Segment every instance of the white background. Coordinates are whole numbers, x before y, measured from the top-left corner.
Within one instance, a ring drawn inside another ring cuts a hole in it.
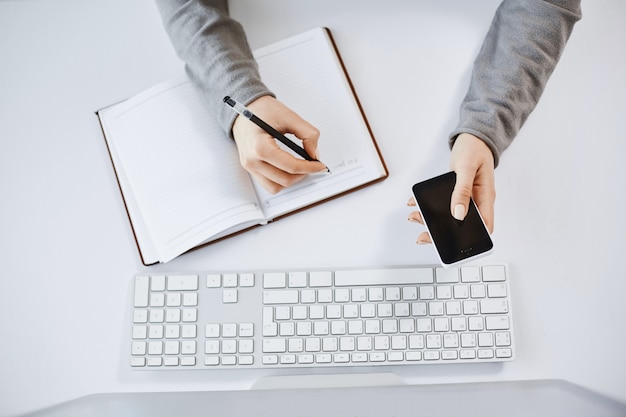
[[[94,111],[182,73],[153,1],[3,0],[0,9],[0,416],[16,415],[92,393],[130,391],[162,391],[248,388],[267,372],[130,372],[127,355],[131,275],[143,270],[174,271],[295,267],[433,264],[436,260],[432,247],[414,245],[421,226],[406,222],[411,184],[448,169],[447,133],[455,127],[459,104],[466,91],[472,62],[499,2],[334,0],[282,1],[238,0],[231,5],[232,14],[244,24],[253,49],[320,25],[331,28],[390,171],[390,177],[383,182],[299,214],[183,256],[167,264],[146,268],[141,264]],[[626,171],[623,123],[626,107],[625,2],[597,0],[584,2],[582,17],[541,101],[496,171],[497,190],[495,252],[489,259],[508,262],[510,268],[518,359],[506,364],[415,366],[392,369],[409,384],[549,378],[561,378],[626,402],[626,349],[624,248]]]

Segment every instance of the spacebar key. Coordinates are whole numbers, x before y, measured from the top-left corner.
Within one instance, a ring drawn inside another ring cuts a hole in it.
[[[345,270],[339,270],[335,271],[335,286],[356,286],[383,285],[422,284],[434,283],[432,268],[390,268],[388,269]]]

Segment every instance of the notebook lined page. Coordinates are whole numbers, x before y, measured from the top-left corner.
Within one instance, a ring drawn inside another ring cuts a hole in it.
[[[384,170],[355,99],[338,60],[324,31],[320,30],[308,32],[295,39],[257,50],[255,54],[263,81],[276,94],[278,99],[320,130],[321,134],[318,144],[319,159],[331,169],[331,174],[315,174],[275,195],[269,194],[255,183],[259,199],[268,218],[273,218],[352,188],[356,185],[380,178]],[[320,65],[319,60],[328,61]],[[296,138],[295,143],[302,144]]]
[[[165,262],[230,227],[243,222],[242,228],[262,221],[263,215],[259,208],[249,177],[240,165],[235,144],[226,138],[224,133],[205,109],[200,98],[187,79],[161,84],[109,110],[105,129],[113,159],[119,161],[116,167],[125,196],[135,196],[126,202],[134,225],[145,229],[135,231],[143,252],[149,247],[144,241],[152,240],[157,254],[143,253],[144,258],[153,258]]]

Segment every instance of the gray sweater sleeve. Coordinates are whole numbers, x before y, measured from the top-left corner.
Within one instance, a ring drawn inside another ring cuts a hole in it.
[[[558,61],[575,24],[581,17],[580,0],[504,0],[497,10],[480,51],[474,63],[469,89],[461,105],[459,125],[450,135],[449,142],[451,147],[458,135],[463,132],[470,133],[482,139],[493,151],[496,166],[501,154],[510,144],[536,105]]]
[[[156,0],[165,28],[178,55],[185,63],[185,69],[190,79],[203,96],[211,112],[217,116],[218,121],[224,130],[230,134],[236,113],[223,104],[223,96],[231,95],[244,104],[248,104],[257,98],[266,95],[273,95],[263,83],[260,77],[257,64],[253,57],[242,26],[228,16],[227,0]]]

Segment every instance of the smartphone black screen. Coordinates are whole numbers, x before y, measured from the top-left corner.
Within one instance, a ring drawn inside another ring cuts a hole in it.
[[[451,196],[456,180],[456,175],[453,171],[413,185],[412,191],[432,240],[435,247],[443,264],[450,265],[474,256],[486,253],[493,248],[493,243],[473,200],[470,201],[469,208],[466,218],[462,221],[457,220],[451,215],[450,204]]]

